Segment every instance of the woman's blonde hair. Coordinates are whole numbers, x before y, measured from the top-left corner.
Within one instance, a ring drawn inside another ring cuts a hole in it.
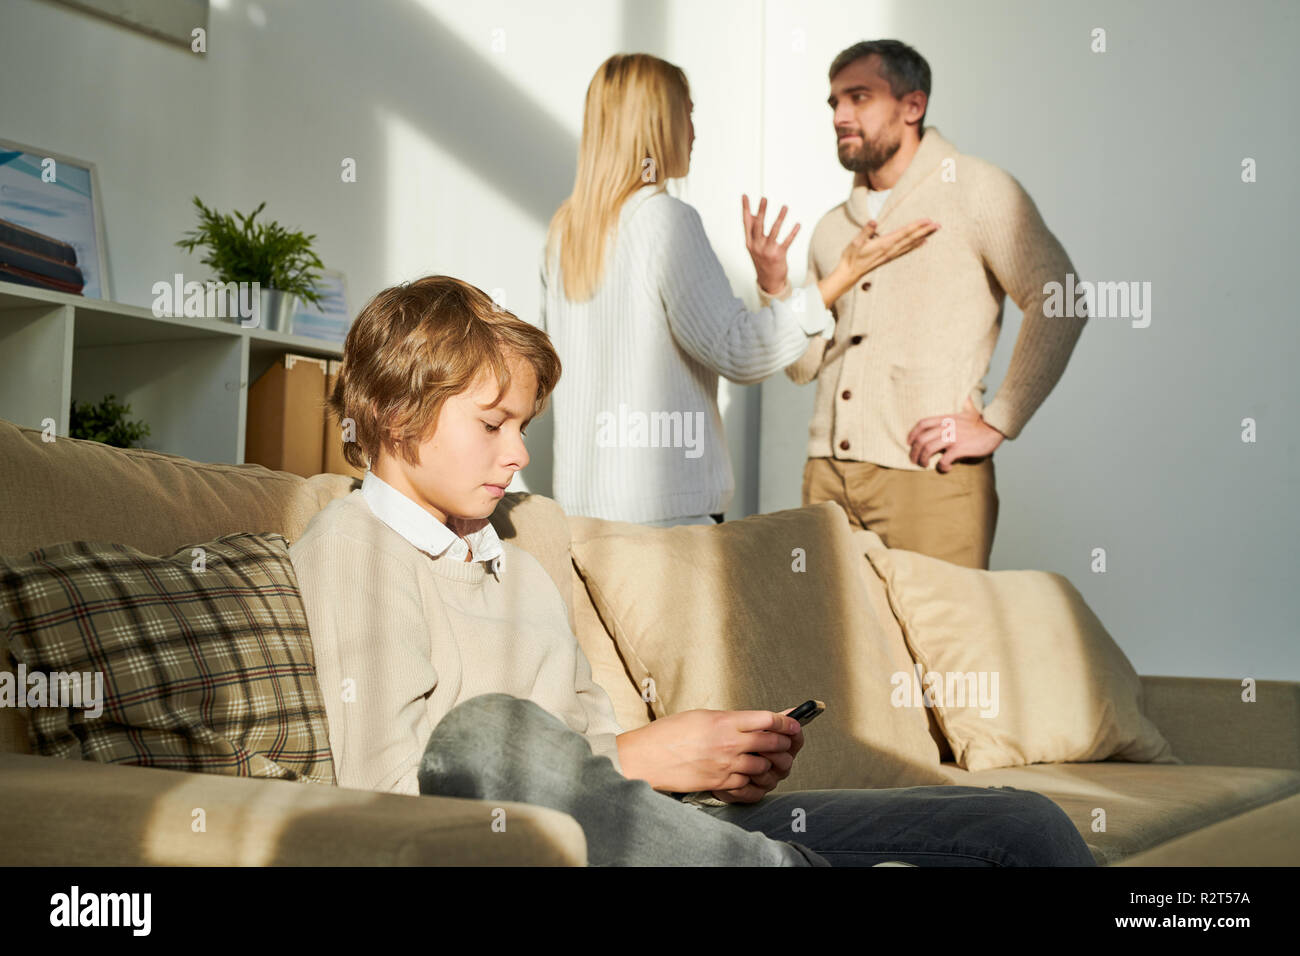
[[[682,69],[650,54],[613,54],[598,68],[588,88],[575,182],[571,196],[560,206],[551,221],[547,237],[547,266],[552,261],[555,244],[559,244],[563,294],[571,301],[579,302],[591,299],[604,271],[606,246],[616,228],[619,212],[626,198],[648,183],[657,183],[662,191],[667,179],[685,176],[689,167],[690,94],[688,81]]]

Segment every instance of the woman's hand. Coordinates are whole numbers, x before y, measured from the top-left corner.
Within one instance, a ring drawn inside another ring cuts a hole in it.
[[[747,248],[755,266],[758,282],[763,291],[773,296],[784,288],[788,274],[787,255],[788,249],[798,232],[800,226],[797,222],[784,242],[778,242],[779,231],[789,208],[783,205],[769,233],[765,233],[766,196],[761,199],[756,214],[751,214],[747,194],[742,196],[742,209]]]
[[[852,287],[862,277],[879,266],[922,245],[929,235],[940,228],[939,224],[927,219],[921,219],[885,235],[877,235],[875,220],[869,221],[845,247],[833,272],[818,283],[824,303],[828,308]]]

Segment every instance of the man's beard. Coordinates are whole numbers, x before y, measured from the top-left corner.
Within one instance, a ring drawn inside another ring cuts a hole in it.
[[[892,158],[901,146],[901,137],[896,139],[891,143],[869,142],[863,137],[862,144],[856,151],[847,154],[841,149],[838,154],[839,160],[844,168],[855,173],[868,173],[876,171]]]

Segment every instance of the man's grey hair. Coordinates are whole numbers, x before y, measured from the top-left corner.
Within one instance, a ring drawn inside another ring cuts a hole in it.
[[[829,79],[833,81],[836,75],[851,63],[874,54],[880,57],[879,75],[888,82],[893,96],[900,99],[906,94],[919,90],[927,95],[927,106],[918,125],[918,132],[923,133],[931,86],[931,72],[928,62],[912,47],[898,40],[861,41],[845,49],[834,58],[829,70]]]

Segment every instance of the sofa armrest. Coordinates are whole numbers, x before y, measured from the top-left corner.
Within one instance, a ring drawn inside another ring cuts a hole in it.
[[[1250,703],[1242,702],[1242,683],[1237,679],[1141,676],[1145,713],[1171,744],[1174,754],[1188,764],[1264,767],[1300,770],[1300,682],[1259,680],[1256,685],[1256,700]]]
[[[587,847],[581,826],[567,813],[527,804],[373,792],[273,779],[210,775],[18,754],[0,754],[0,865],[344,865],[348,866],[435,865],[585,865]],[[493,810],[504,809],[505,830],[493,829]],[[206,830],[195,833],[200,808]]]

